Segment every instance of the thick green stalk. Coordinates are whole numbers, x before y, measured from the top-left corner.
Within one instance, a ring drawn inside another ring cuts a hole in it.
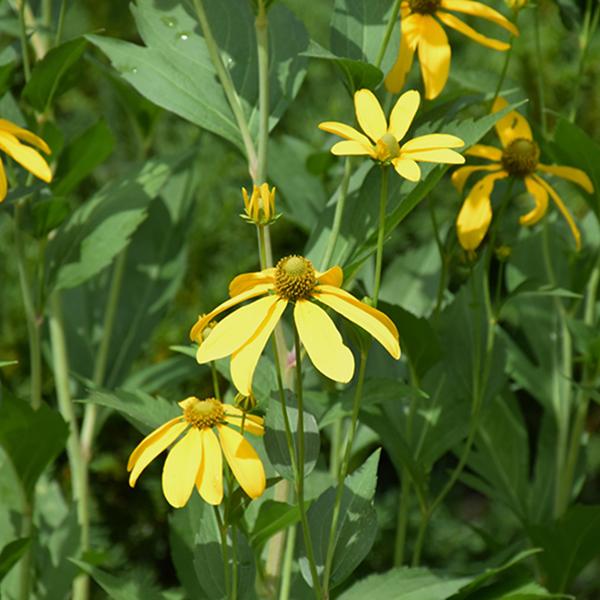
[[[393,30],[394,26],[398,21],[399,12],[400,10],[401,0],[395,0],[389,20],[376,58],[375,67],[380,68]]]
[[[375,276],[373,296],[373,306],[377,306],[380,288],[382,271],[383,249],[385,238],[385,221],[387,204],[389,167],[381,166],[381,183],[379,209],[378,231],[376,255]]]
[[[289,600],[292,579],[291,575],[292,571],[294,552],[296,537],[296,527],[290,527],[287,532],[281,577],[281,583],[280,587],[279,600]]]
[[[257,43],[259,89],[259,125],[257,165],[255,178],[258,185],[266,181],[267,177],[267,157],[269,130],[269,115],[270,109],[269,102],[269,92],[268,17],[263,0],[258,0],[258,12],[255,22],[255,27]]]

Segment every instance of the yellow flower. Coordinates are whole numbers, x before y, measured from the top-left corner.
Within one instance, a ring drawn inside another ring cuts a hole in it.
[[[332,320],[320,305],[325,305],[367,330],[397,360],[400,355],[397,327],[386,315],[358,300],[341,288],[343,273],[340,267],[336,266],[322,273],[315,271],[310,261],[300,256],[288,256],[280,260],[276,267],[257,272],[241,274],[233,279],[229,287],[231,298],[197,321],[190,333],[191,340],[201,339],[202,331],[208,322],[219,314],[247,300],[260,298],[236,310],[219,322],[205,341],[197,349],[197,362],[205,363],[231,355],[230,369],[232,380],[242,395],[250,396],[254,370],[269,337],[289,303],[294,304],[294,319],[303,345],[309,357],[317,369],[326,376],[336,381],[346,383],[352,378],[354,371],[354,359]]]
[[[482,178],[471,190],[464,202],[457,219],[457,232],[460,243],[467,250],[475,250],[484,238],[492,219],[492,210],[490,196],[496,181],[511,176],[523,180],[527,190],[534,200],[534,209],[520,217],[520,224],[528,226],[534,225],[546,214],[549,195],[566,220],[573,235],[578,249],[581,243],[579,231],[570,213],[556,191],[541,177],[542,173],[561,177],[577,184],[590,194],[594,192],[593,184],[586,173],[579,169],[567,166],[545,165],[539,162],[540,149],[533,139],[529,124],[524,117],[514,110],[498,121],[495,126],[502,145],[502,150],[495,147],[477,144],[465,152],[469,155],[493,161],[488,165],[468,166],[457,169],[452,176],[452,182],[461,193],[468,178],[475,171],[490,171],[491,173]],[[497,98],[492,111],[497,112],[507,106],[507,102],[501,98]]]
[[[35,176],[48,183],[52,180],[52,174],[50,168],[43,157],[35,150],[21,143],[22,140],[38,148],[47,154],[51,154],[50,149],[44,140],[32,133],[24,129],[5,119],[0,119],[0,150],[4,151],[8,155]],[[0,203],[4,200],[7,194],[8,185],[6,175],[2,161],[0,159]]]
[[[448,11],[455,11],[484,18],[511,32],[515,36],[519,35],[517,27],[498,12],[485,4],[469,0],[409,0],[401,3],[401,37],[399,53],[396,62],[385,79],[386,88],[393,93],[399,93],[403,87],[408,73],[411,68],[415,52],[417,51],[427,100],[436,98],[444,88],[449,74],[451,55],[451,49],[445,31],[438,21],[462,33],[482,45],[496,50],[505,51],[509,49],[509,44],[480,34]]]
[[[426,162],[456,164],[461,164],[466,161],[460,154],[450,149],[464,146],[464,141],[455,136],[446,134],[431,134],[417,137],[405,142],[401,147],[399,144],[411,125],[420,103],[420,94],[414,90],[408,91],[399,98],[392,110],[388,124],[380,103],[369,89],[360,89],[354,95],[355,112],[358,122],[367,137],[349,125],[338,122],[324,122],[319,124],[319,128],[342,137],[345,141],[338,142],[330,149],[334,155],[366,155],[385,164],[391,163],[398,174],[411,181],[420,181],[421,171],[417,162]]]
[[[249,197],[247,190],[242,187],[242,192],[245,209],[245,215],[241,215],[244,219],[258,225],[267,225],[275,219],[275,199],[276,187],[269,189],[268,183],[264,183],[259,186],[254,185],[252,195]]]
[[[263,465],[255,450],[243,436],[229,424],[239,428],[244,418],[244,430],[257,435],[264,435],[263,419],[253,415],[244,415],[240,409],[211,398],[200,400],[195,397],[189,397],[178,403],[183,411],[183,415],[170,420],[144,438],[130,455],[127,469],[130,473],[129,484],[133,488],[139,476],[149,463],[171,444],[173,445],[165,461],[162,476],[163,493],[169,504],[176,508],[183,507],[190,498],[194,485],[203,499],[210,504],[218,506],[223,496],[222,456],[223,453],[235,477],[244,491],[254,500],[264,492],[266,483]]]
[[[505,0],[505,2],[509,7],[510,8],[515,11],[519,11],[520,10],[526,6],[528,2],[528,0]]]

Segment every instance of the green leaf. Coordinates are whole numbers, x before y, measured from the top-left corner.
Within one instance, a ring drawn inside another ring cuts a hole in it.
[[[377,449],[359,469],[346,478],[340,508],[338,522],[334,537],[334,551],[331,574],[331,583],[332,587],[340,584],[350,575],[370,551],[377,533],[377,518],[373,504],[377,478],[377,471],[381,450]],[[337,487],[330,487],[313,502],[308,512],[308,519],[314,550],[317,568],[320,572],[324,566],[328,545]],[[300,557],[300,566],[303,577],[310,585],[312,580],[306,555]]]
[[[0,444],[6,452],[12,463],[17,476],[27,497],[31,499],[37,481],[45,469],[63,449],[68,435],[68,429],[67,425],[58,412],[43,404],[35,411],[25,402],[6,394],[0,401]]]
[[[0,552],[0,582],[5,577],[12,568],[20,559],[25,553],[30,543],[30,538],[19,538],[5,545]]]
[[[51,231],[60,225],[70,215],[70,205],[64,198],[53,196],[54,197],[37,199],[35,203],[31,205],[31,214],[33,222],[33,228],[32,232],[35,237],[39,239],[45,237]]]
[[[300,514],[298,506],[272,500],[266,500],[261,506],[252,531],[250,539],[251,543],[254,547],[260,547],[266,543],[268,539],[278,532],[296,523],[300,520]]]
[[[73,69],[80,59],[88,42],[83,38],[76,38],[52,49],[36,64],[31,73],[31,77],[23,90],[23,97],[39,112],[45,112],[51,104],[54,97],[64,92],[72,85],[78,81]]]

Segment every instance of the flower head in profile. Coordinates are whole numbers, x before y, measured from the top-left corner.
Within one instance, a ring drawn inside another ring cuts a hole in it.
[[[510,47],[508,43],[484,36],[473,29],[449,11],[454,11],[483,18],[505,29],[515,36],[519,35],[517,27],[497,11],[483,3],[470,0],[408,0],[401,3],[401,37],[399,53],[396,61],[385,80],[386,89],[393,93],[399,93],[402,89],[413,62],[415,52],[417,51],[427,99],[434,99],[441,93],[448,79],[451,57],[451,48],[442,24],[463,34],[482,45],[495,50],[506,51]]]
[[[51,154],[50,148],[43,139],[5,119],[0,119],[0,149],[35,176],[48,183],[52,180],[52,174],[49,166],[41,154],[32,148],[22,143],[22,141],[36,147],[47,154]],[[4,200],[7,194],[8,185],[4,165],[0,159],[0,203]]]
[[[289,303],[294,306],[294,319],[302,343],[310,359],[319,371],[333,380],[344,383],[350,381],[354,372],[354,360],[351,350],[344,344],[338,329],[323,307],[329,307],[365,329],[397,360],[400,355],[397,327],[386,315],[362,302],[341,288],[343,273],[340,267],[336,266],[322,273],[315,271],[311,262],[302,256],[293,255],[281,259],[276,267],[257,272],[241,274],[233,279],[229,288],[231,298],[197,321],[190,333],[191,340],[202,340],[202,332],[205,326],[218,315],[248,300],[253,302],[237,309],[218,322],[209,337],[198,347],[197,357],[198,363],[205,363],[231,355],[230,369],[232,380],[240,393],[247,396],[251,394],[253,373],[269,337]]]
[[[455,136],[446,134],[431,134],[417,137],[399,145],[411,125],[420,104],[420,94],[414,90],[408,91],[400,97],[391,111],[389,123],[376,96],[369,89],[360,89],[354,95],[354,102],[357,121],[366,135],[343,123],[329,121],[318,124],[320,129],[344,138],[344,141],[338,142],[330,149],[334,155],[366,155],[384,164],[391,163],[399,175],[411,181],[420,181],[421,171],[418,162],[461,164],[465,161],[464,157],[452,149],[464,146],[464,141]]]
[[[189,397],[178,403],[184,414],[167,422],[144,438],[130,455],[127,468],[130,473],[129,483],[133,488],[139,476],[149,463],[173,443],[164,464],[162,479],[163,492],[169,504],[176,508],[183,507],[188,501],[195,486],[201,497],[210,504],[219,505],[223,497],[223,475],[222,454],[226,459],[233,474],[244,491],[253,499],[262,494],[266,484],[264,468],[255,450],[237,429],[243,427],[243,431],[258,435],[264,435],[263,418],[244,413],[239,408],[226,404],[214,398],[202,400],[195,397]]]
[[[276,220],[277,216],[275,212],[275,199],[276,187],[269,188],[268,183],[264,183],[259,186],[255,185],[250,197],[246,189],[242,187],[242,193],[244,204],[245,214],[241,215],[246,221],[259,225],[266,225]]]
[[[502,149],[490,146],[477,144],[465,152],[469,155],[490,161],[491,164],[461,167],[452,174],[452,181],[458,191],[462,191],[469,176],[474,172],[483,171],[490,172],[472,188],[464,202],[457,219],[457,232],[460,243],[466,250],[473,251],[479,246],[489,228],[492,218],[492,209],[490,197],[496,181],[509,177],[522,180],[534,203],[533,209],[520,217],[520,224],[528,226],[534,225],[546,214],[549,196],[566,220],[575,240],[578,250],[580,246],[580,233],[570,213],[562,200],[552,186],[541,175],[554,175],[576,183],[588,193],[593,193],[593,184],[585,172],[579,169],[566,166],[546,165],[539,162],[540,148],[533,139],[530,127],[525,118],[516,111],[512,111],[498,121],[495,128],[502,145]],[[508,102],[499,97],[494,104],[493,111],[496,112],[506,107]]]

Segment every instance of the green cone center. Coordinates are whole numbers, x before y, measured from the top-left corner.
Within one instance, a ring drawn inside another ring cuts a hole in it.
[[[301,256],[293,255],[281,259],[276,265],[275,284],[276,293],[282,298],[293,301],[310,298],[312,292],[317,282],[314,268],[311,261]]]
[[[378,160],[385,162],[397,157],[400,155],[400,149],[397,139],[390,133],[386,133],[377,141],[376,150]]]
[[[223,404],[218,400],[214,398],[210,398],[203,400],[196,398],[189,398],[185,401],[180,403],[184,411],[184,419],[193,426],[199,429],[203,429],[213,427],[219,423],[223,422],[224,414]]]
[[[511,175],[517,177],[524,177],[534,172],[537,168],[540,154],[539,146],[534,142],[530,140],[522,138],[517,138],[510,143],[503,151],[502,164],[505,170]]]

